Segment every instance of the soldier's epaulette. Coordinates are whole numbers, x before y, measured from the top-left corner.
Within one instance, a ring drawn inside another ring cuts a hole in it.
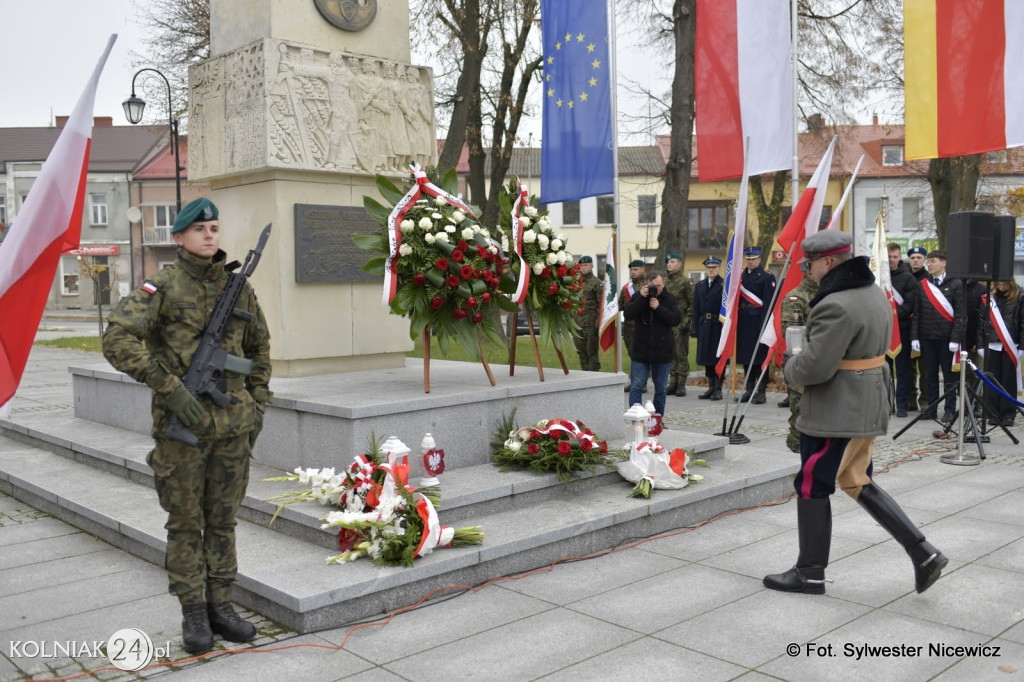
[[[157,285],[151,281],[147,280],[143,282],[140,288],[141,290],[150,295],[155,294],[158,290]]]

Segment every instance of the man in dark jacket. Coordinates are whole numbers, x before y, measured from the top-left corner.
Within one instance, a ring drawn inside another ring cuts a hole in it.
[[[723,279],[719,274],[721,259],[712,256],[704,260],[705,270],[705,278],[696,284],[694,292],[693,311],[691,326],[691,334],[697,339],[697,364],[703,365],[708,383],[708,390],[698,396],[699,399],[722,400],[722,381],[715,371],[718,360],[717,351],[720,341],[722,326],[720,315],[723,293]]]
[[[908,265],[902,261],[900,244],[890,242],[887,247],[888,251],[888,262],[893,293],[897,306],[897,314],[901,343],[901,349],[895,360],[887,358],[890,369],[894,376],[896,385],[895,396],[896,417],[906,417],[911,391],[911,345],[910,341],[911,325],[918,286],[918,282],[912,274]]]
[[[760,342],[761,330],[771,305],[776,283],[774,275],[765,271],[761,264],[761,248],[756,246],[745,249],[744,253],[746,266],[741,275],[741,285],[736,337],[736,357],[738,362],[743,363],[746,390],[741,398],[741,402],[747,402],[753,394],[753,404],[765,404],[765,388],[767,381],[767,373],[757,382],[768,350],[766,345]]]
[[[788,356],[783,369],[787,382],[805,387],[797,425],[800,431],[801,467],[794,480],[797,500],[799,555],[796,565],[787,572],[765,576],[763,584],[773,590],[824,595],[831,534],[831,496],[837,484],[901,544],[913,561],[917,593],[932,586],[949,560],[930,544],[894,500],[871,480],[873,439],[886,433],[892,397],[889,372],[883,358],[892,338],[892,310],[863,257],[852,258],[852,235],[832,228],[818,232],[802,241],[810,276],[820,283],[805,330],[801,352]]]
[[[966,318],[963,281],[946,276],[946,253],[940,249],[929,253],[925,263],[930,276],[920,282],[912,323],[911,338],[912,350],[921,352],[924,360],[924,366],[928,379],[928,403],[934,416],[940,396],[938,379],[940,370],[943,378],[943,391],[949,391],[944,406],[943,421],[952,421],[956,411],[957,382],[953,374],[953,356],[965,338]]]
[[[674,352],[673,328],[681,323],[681,314],[675,297],[665,289],[664,274],[653,269],[645,275],[646,283],[627,305],[624,314],[625,320],[635,322],[634,337],[630,354],[631,360],[631,370],[630,405],[639,404],[649,374],[653,375],[654,391],[653,401],[656,413],[664,415],[668,377]]]
[[[920,408],[924,409],[928,392],[927,375],[924,369],[924,364],[920,352],[911,351],[910,362],[911,381],[908,407],[908,411],[915,411]],[[924,264],[928,250],[920,246],[913,246],[908,251],[908,263],[910,272],[916,283],[928,277],[928,271]],[[910,347],[910,339],[909,335],[902,340],[905,346]],[[915,288],[915,299],[921,292],[919,288]],[[913,302],[911,308],[911,318],[913,311]]]

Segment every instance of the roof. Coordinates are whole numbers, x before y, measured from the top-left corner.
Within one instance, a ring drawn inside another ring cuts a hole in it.
[[[92,172],[131,172],[138,163],[167,133],[167,126],[138,125],[140,126],[127,126],[93,127],[88,170]],[[6,162],[44,162],[62,130],[55,127],[14,127],[0,129],[0,173],[6,172]]]
[[[656,146],[631,146],[618,148],[619,176],[640,175],[660,175],[664,173],[665,162]],[[541,148],[522,148],[513,148],[508,174],[524,177],[539,176],[541,172]],[[468,146],[464,146],[456,167],[458,174],[469,174]],[[444,149],[444,140],[438,140],[438,154]],[[490,148],[486,150],[488,161],[486,168],[490,168],[489,160]]]
[[[160,139],[159,145],[154,154],[140,160],[133,170],[133,179],[140,180],[176,179],[173,149],[167,137]],[[182,168],[181,179],[187,178],[187,171],[188,149],[187,135],[180,135],[179,140],[179,161]]]

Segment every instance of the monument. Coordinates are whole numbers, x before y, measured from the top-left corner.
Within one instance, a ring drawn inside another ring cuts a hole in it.
[[[211,58],[189,69],[189,178],[209,182],[226,227],[221,244],[231,257],[240,258],[253,246],[260,228],[272,221],[275,227],[254,281],[271,329],[274,376],[293,377],[404,366],[404,353],[412,348],[406,321],[390,315],[380,301],[380,280],[359,270],[367,255],[351,241],[354,234],[374,232],[376,227],[363,208],[363,195],[377,196],[374,174],[407,175],[410,161],[430,166],[437,161],[431,69],[410,64],[408,0],[260,0],[211,0]]]

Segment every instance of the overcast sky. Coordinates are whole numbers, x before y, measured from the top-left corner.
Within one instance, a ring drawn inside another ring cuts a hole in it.
[[[128,125],[120,103],[129,96],[133,69],[131,53],[145,54],[144,32],[137,22],[137,13],[132,0],[0,0],[0,37],[5,59],[3,96],[0,100],[0,127],[51,125],[54,116],[70,114],[110,34],[117,33],[118,37],[101,77],[94,110],[95,116],[112,116],[115,125]],[[652,68],[651,53],[644,54],[633,44],[640,41],[619,25],[619,108],[622,112],[638,99],[624,88],[623,77],[630,77],[654,88],[668,89],[668,68]],[[525,143],[529,132],[533,131],[533,145],[539,146],[541,128],[538,110],[536,118],[524,119],[519,135]],[[626,135],[625,125],[620,121],[620,138],[623,144],[645,144],[650,138]]]

